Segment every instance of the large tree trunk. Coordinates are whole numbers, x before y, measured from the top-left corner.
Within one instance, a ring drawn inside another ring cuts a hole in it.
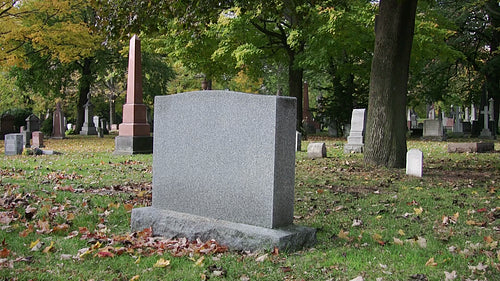
[[[298,131],[303,131],[302,125],[303,113],[302,107],[303,99],[303,69],[295,66],[295,56],[289,54],[288,78],[289,90],[289,96],[297,98],[297,122],[296,127]]]
[[[79,94],[77,106],[77,113],[76,132],[80,131],[83,125],[84,121],[84,116],[85,112],[84,110],[84,106],[87,101],[87,97],[90,91],[92,80],[92,72],[91,68],[92,58],[85,58],[81,66],[82,70],[81,75],[79,82]]]
[[[380,0],[379,13],[376,23],[376,34],[374,55],[371,69],[369,101],[365,142],[364,160],[368,163],[388,167],[404,167],[406,160],[406,102],[408,73],[414,28],[417,0]]]

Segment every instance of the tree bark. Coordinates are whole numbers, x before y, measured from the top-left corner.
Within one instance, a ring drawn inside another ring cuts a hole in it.
[[[497,0],[489,0],[486,4],[487,11],[492,27],[492,32],[491,39],[489,43],[490,49],[490,58],[486,64],[484,70],[486,78],[486,89],[487,87],[489,98],[494,98],[494,119],[492,131],[493,135],[497,135],[499,120],[500,92],[500,57],[499,53],[500,37],[500,7]],[[487,100],[485,104],[489,104]]]
[[[289,96],[297,98],[297,122],[296,126],[297,130],[303,132],[302,127],[303,112],[302,108],[303,96],[303,69],[295,66],[294,56],[290,54],[289,59],[288,73]]]
[[[77,113],[76,132],[80,131],[83,125],[84,121],[84,116],[85,112],[84,110],[84,106],[87,101],[87,97],[90,91],[92,80],[92,71],[91,67],[92,59],[90,58],[85,58],[81,67],[81,76],[79,82],[79,94],[77,106]]]
[[[406,102],[408,75],[416,12],[417,0],[380,0],[379,15],[376,21],[376,34],[374,55],[371,69],[369,101],[366,129],[364,159],[366,163],[393,168],[403,168],[406,163]]]

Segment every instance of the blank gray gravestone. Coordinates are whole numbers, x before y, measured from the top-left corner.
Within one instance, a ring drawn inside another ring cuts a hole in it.
[[[324,143],[309,143],[308,147],[307,148],[307,152],[308,158],[312,159],[315,158],[322,158],[326,157],[327,153],[326,148],[326,144]]]
[[[406,169],[406,174],[409,175],[418,177],[422,177],[423,163],[423,152],[417,149],[411,149],[407,152]]]
[[[366,109],[353,109],[352,114],[351,123],[349,136],[347,139],[347,143],[344,147],[344,153],[353,153],[351,152],[359,153],[363,153],[364,141],[365,127],[366,113]]]
[[[439,141],[441,141],[445,139],[445,137],[441,120],[436,119],[432,120],[428,119],[429,120],[424,120],[423,134],[423,138],[425,139],[429,139]]]
[[[22,154],[23,148],[23,135],[19,133],[20,134],[9,134],[5,135],[5,145],[4,149],[5,155],[18,155]]]
[[[169,237],[186,237],[190,239],[214,239],[231,248],[244,250],[269,249],[276,246],[282,249],[294,250],[315,243],[315,229],[293,225],[295,161],[296,98],[247,94],[227,91],[199,91],[166,96],[156,96],[155,101],[153,163],[153,192],[152,207],[133,209],[131,221],[132,231],[152,227],[154,234]]]

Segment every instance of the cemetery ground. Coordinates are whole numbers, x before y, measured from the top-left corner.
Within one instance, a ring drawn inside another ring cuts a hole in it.
[[[408,141],[408,148],[420,148],[424,154],[424,178],[408,177],[403,169],[389,169],[366,166],[361,154],[343,154],[344,139],[318,139],[327,143],[327,158],[308,159],[305,151],[297,152],[296,166],[294,223],[316,228],[318,241],[314,248],[288,254],[275,248],[260,252],[232,252],[213,241],[187,241],[183,238],[170,240],[152,237],[149,229],[130,234],[130,209],[150,205],[151,201],[152,155],[112,156],[114,147],[113,136],[102,138],[83,136],[72,136],[63,140],[45,140],[46,149],[62,152],[57,155],[40,155],[0,156],[0,280],[354,280],[473,280],[500,280],[500,153],[448,154],[446,142]],[[5,148],[0,140],[0,151]],[[500,150],[498,141],[495,150]]]

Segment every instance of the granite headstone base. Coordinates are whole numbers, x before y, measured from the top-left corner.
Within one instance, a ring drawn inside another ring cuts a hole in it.
[[[80,132],[80,135],[97,135],[98,133],[97,134],[97,129],[94,127],[87,126],[83,126]]]
[[[350,144],[348,143],[344,145],[344,153],[363,153],[364,144]]]
[[[117,136],[115,139],[115,148],[114,155],[123,155],[144,154],[149,154],[153,153],[153,136]]]
[[[169,238],[177,238],[184,237],[190,240],[194,240],[198,238],[204,241],[214,239],[219,243],[228,247],[233,250],[247,250],[251,251],[260,250],[268,250],[277,247],[282,251],[287,251],[291,252],[310,247],[316,243],[316,230],[312,228],[295,225],[291,225],[274,229],[227,221],[198,216],[195,215],[150,207],[132,209],[131,222],[132,231],[139,231],[151,227],[154,235]]]
[[[494,150],[494,143],[492,142],[481,142],[477,143],[475,142],[472,142],[468,143],[449,143],[448,146],[448,150],[447,148],[448,153],[478,153],[493,152]]]

